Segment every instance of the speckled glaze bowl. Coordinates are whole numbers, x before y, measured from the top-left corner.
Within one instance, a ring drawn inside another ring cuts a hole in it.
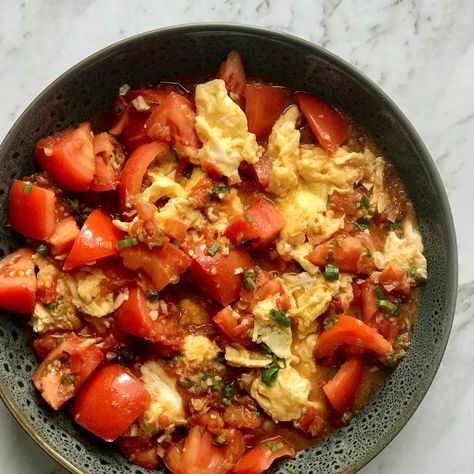
[[[96,53],[65,73],[45,90],[26,110],[10,131],[0,148],[0,206],[0,248],[6,255],[21,242],[6,226],[6,198],[11,180],[32,173],[35,168],[32,152],[37,139],[89,118],[112,101],[119,87],[125,83],[137,87],[163,80],[173,81],[192,75],[204,75],[214,72],[230,49],[241,51],[247,73],[320,95],[351,116],[371,134],[387,160],[395,166],[415,207],[428,261],[429,278],[423,289],[419,314],[409,352],[371,403],[346,426],[321,443],[274,467],[275,473],[333,473],[357,471],[385,447],[407,422],[425,395],[436,373],[448,340],[454,312],[457,283],[457,254],[453,222],[443,185],[430,155],[416,132],[398,108],[378,87],[353,67],[320,47],[289,35],[241,25],[198,24],[161,29],[130,38]],[[30,348],[21,318],[15,315],[0,314],[0,396],[20,424],[39,445],[57,461],[73,473],[116,474],[149,472],[127,462],[114,447],[92,439],[73,422],[66,411],[53,412],[35,391],[30,380],[37,364],[36,357]]]

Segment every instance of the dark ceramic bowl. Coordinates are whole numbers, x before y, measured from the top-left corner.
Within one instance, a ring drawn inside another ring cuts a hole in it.
[[[236,49],[242,53],[247,73],[320,95],[351,116],[371,134],[387,159],[395,166],[415,207],[428,261],[429,279],[423,289],[420,309],[409,352],[368,406],[345,427],[318,445],[275,467],[273,472],[312,473],[353,472],[361,468],[386,446],[407,422],[425,395],[436,373],[448,340],[454,312],[457,283],[457,252],[452,218],[443,185],[427,149],[404,115],[379,88],[353,67],[322,48],[289,35],[251,27],[233,25],[201,24],[161,29],[128,39],[96,53],[65,73],[45,90],[26,110],[10,131],[0,148],[1,249],[8,254],[19,242],[6,226],[5,204],[10,181],[33,172],[35,166],[32,157],[35,142],[40,138],[87,119],[112,101],[119,87],[125,83],[137,87],[163,80],[173,81],[191,75],[204,75],[214,72],[229,50]],[[70,472],[83,474],[146,473],[147,471],[130,464],[111,446],[92,440],[74,424],[65,411],[55,413],[45,405],[29,381],[37,363],[18,316],[2,314],[0,320],[0,393],[7,406],[22,426],[39,445]]]

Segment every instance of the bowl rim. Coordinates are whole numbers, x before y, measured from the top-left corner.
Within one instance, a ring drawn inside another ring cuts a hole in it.
[[[405,413],[405,421],[373,452],[373,456],[360,462],[354,469],[360,470],[384,450],[407,424],[427,394],[437,374],[449,340],[455,313],[458,282],[458,252],[454,221],[445,188],[433,158],[417,131],[399,107],[379,85],[346,60],[317,44],[288,32],[249,24],[232,22],[191,22],[152,29],[125,38],[108,45],[89,55],[63,72],[38,94],[15,121],[6,134],[0,145],[0,153],[5,146],[15,138],[16,130],[24,119],[42,98],[55,88],[65,78],[73,75],[85,67],[114,53],[116,49],[126,44],[136,42],[155,35],[171,33],[180,34],[223,32],[233,32],[265,37],[287,42],[295,46],[314,51],[331,63],[345,70],[379,97],[384,104],[392,111],[396,121],[400,123],[406,131],[409,139],[419,151],[429,176],[436,187],[441,211],[445,218],[446,233],[445,238],[453,257],[451,264],[452,279],[448,283],[447,293],[452,296],[448,304],[448,310],[443,316],[449,318],[449,325],[433,375],[426,388],[419,398]],[[44,439],[36,431],[22,411],[20,406],[13,402],[7,394],[4,386],[0,383],[0,397],[7,408],[22,428],[36,443],[42,450],[63,467],[73,474],[86,474],[86,472],[70,462],[67,458],[58,452]]]

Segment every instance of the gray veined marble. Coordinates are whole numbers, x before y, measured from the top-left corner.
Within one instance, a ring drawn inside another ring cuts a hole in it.
[[[467,0],[378,0],[329,0],[325,1],[297,0],[207,0],[141,1],[85,0],[81,2],[66,0],[0,0],[0,137],[3,137],[19,114],[40,91],[66,69],[98,49],[130,35],[162,26],[199,21],[226,21],[252,24],[290,32],[324,46],[356,66],[381,86],[398,104],[419,132],[434,157],[448,192],[456,224],[460,255],[460,284],[457,313],[448,349],[432,388],[411,420],[393,442],[362,471],[366,474],[382,473],[468,473],[473,471],[474,397],[472,342],[474,338],[474,260],[472,204],[474,200],[474,80],[474,2]],[[50,474],[64,472],[27,437],[2,405],[0,409],[0,472],[11,474]]]

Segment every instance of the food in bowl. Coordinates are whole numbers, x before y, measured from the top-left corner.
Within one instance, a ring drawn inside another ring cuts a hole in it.
[[[31,315],[33,345],[41,361],[32,379],[35,386],[52,409],[69,408],[76,423],[96,436],[116,445],[132,463],[151,469],[163,461],[173,473],[208,472],[262,473],[276,460],[313,444],[349,420],[383,383],[390,369],[406,354],[418,305],[417,285],[428,277],[414,211],[395,172],[356,123],[316,96],[246,78],[240,54],[231,51],[215,76],[198,82],[166,83],[133,91],[123,85],[110,110],[100,112],[89,121],[38,142],[34,154],[42,172],[12,182],[7,213],[11,227],[27,238],[26,245],[1,261],[0,308]]]

